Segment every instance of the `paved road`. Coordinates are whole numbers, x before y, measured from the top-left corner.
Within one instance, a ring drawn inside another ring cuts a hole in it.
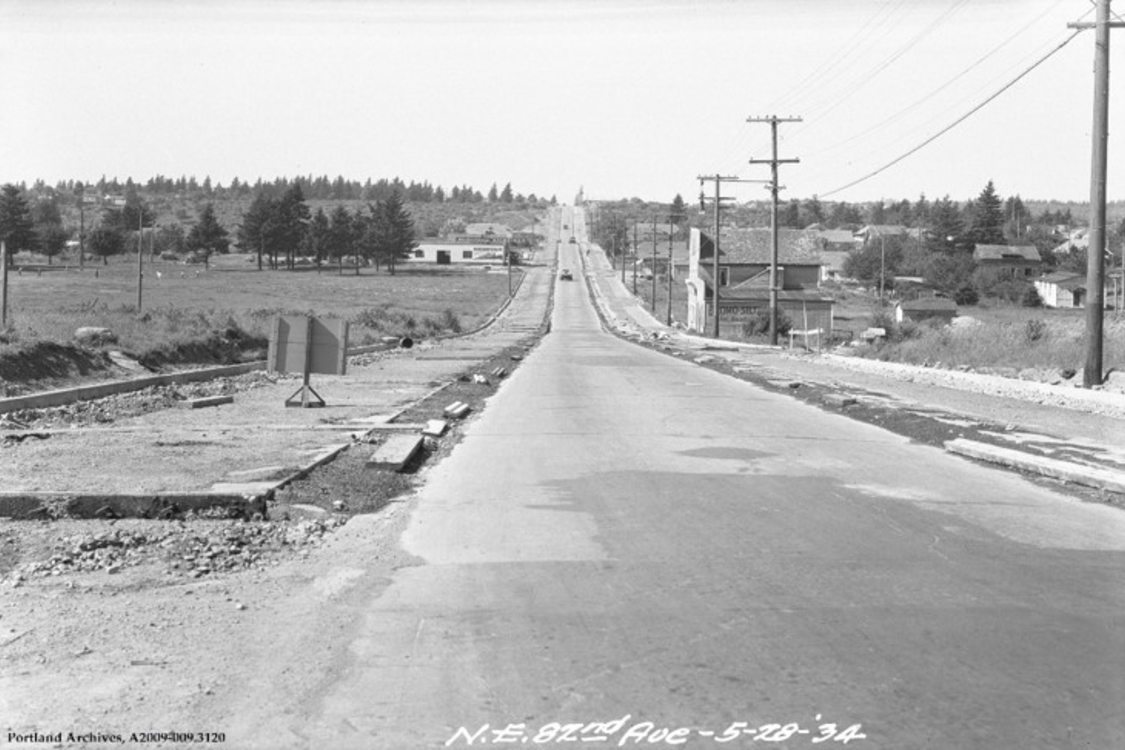
[[[346,665],[321,684],[314,715],[301,717],[299,734],[316,747],[409,748],[488,745],[563,746],[563,733],[550,722],[624,722],[603,727],[608,746],[660,730],[682,730],[646,746],[726,747],[805,747],[857,723],[853,748],[1108,748],[1125,746],[1125,514],[1112,508],[1076,502],[1026,482],[617,339],[602,331],[581,275],[573,282],[558,282],[551,333],[507,382],[450,457],[431,472],[401,541],[418,564],[401,568],[359,607]],[[788,740],[769,742],[779,734],[734,735],[770,723],[790,726]],[[564,229],[559,264],[579,269],[581,245],[568,245]],[[581,218],[564,208],[560,221],[581,226]]]

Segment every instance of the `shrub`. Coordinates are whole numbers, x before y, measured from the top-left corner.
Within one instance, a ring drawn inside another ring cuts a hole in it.
[[[979,301],[980,297],[978,293],[972,286],[965,285],[958,288],[954,293],[953,300],[959,305],[976,305]]]
[[[1047,324],[1042,319],[1031,319],[1026,321],[1024,331],[1024,338],[1027,344],[1032,344],[1041,340],[1047,333]]]
[[[743,337],[748,338],[758,336],[769,335],[770,315],[768,309],[754,310],[743,324]],[[778,310],[777,330],[779,335],[787,335],[792,326],[792,322],[782,310]]]
[[[1043,307],[1043,301],[1037,289],[1033,286],[1029,286],[1021,299],[1022,306],[1032,308]]]

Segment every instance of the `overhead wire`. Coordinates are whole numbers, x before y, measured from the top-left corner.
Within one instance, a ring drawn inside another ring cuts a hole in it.
[[[832,152],[878,130],[902,117],[935,97],[981,65],[1023,34],[1050,12],[1067,0],[1059,0],[990,50],[939,86],[908,105],[861,131],[842,140],[808,153],[808,157]]]
[[[983,101],[942,129],[905,153],[871,172],[853,181],[827,192],[819,194],[822,198],[838,193],[862,183],[894,166],[932,143],[996,99],[1002,94],[1064,48],[1082,32],[1077,30],[1035,62]]]
[[[840,70],[842,64],[855,52],[862,49],[873,31],[887,22],[893,15],[895,9],[902,5],[903,0],[884,0],[871,16],[867,18],[845,43],[833,53],[825,57],[823,62],[812,70],[795,85],[768,106],[769,111],[778,112],[782,105],[796,97],[804,96],[806,87],[815,82],[816,87],[824,86],[824,73]],[[896,6],[886,18],[880,20],[879,16],[892,4]]]
[[[865,72],[859,77],[858,83],[851,87],[827,105],[810,113],[808,124],[794,132],[792,136],[796,136],[813,126],[814,119],[819,120],[855,96],[856,92],[871,83],[881,73],[904,56],[908,52],[920,41],[940,27],[952,14],[970,1],[968,0],[956,0],[939,16],[892,52],[872,69]]]

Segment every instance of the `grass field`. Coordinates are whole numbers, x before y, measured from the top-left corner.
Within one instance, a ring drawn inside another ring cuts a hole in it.
[[[271,318],[280,313],[310,313],[320,316],[345,318],[352,322],[351,341],[359,345],[387,335],[423,337],[472,329],[488,318],[507,299],[508,278],[504,270],[461,267],[440,268],[400,265],[395,275],[363,268],[359,276],[347,270],[340,276],[336,270],[258,271],[250,256],[235,255],[219,257],[210,270],[168,262],[146,263],[141,310],[136,309],[136,264],[131,260],[116,257],[107,265],[88,263],[84,270],[56,266],[53,270],[9,273],[8,329],[0,336],[0,357],[41,342],[69,343],[80,326],[108,327],[117,335],[121,349],[137,354],[203,339],[218,331],[236,329],[252,337],[266,337]]]

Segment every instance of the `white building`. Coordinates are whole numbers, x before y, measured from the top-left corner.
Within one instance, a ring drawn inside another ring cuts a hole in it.
[[[447,241],[438,239],[420,242],[413,252],[412,262],[425,263],[434,263],[440,265],[465,264],[500,265],[504,264],[505,242],[482,238],[479,242],[472,243]]]

